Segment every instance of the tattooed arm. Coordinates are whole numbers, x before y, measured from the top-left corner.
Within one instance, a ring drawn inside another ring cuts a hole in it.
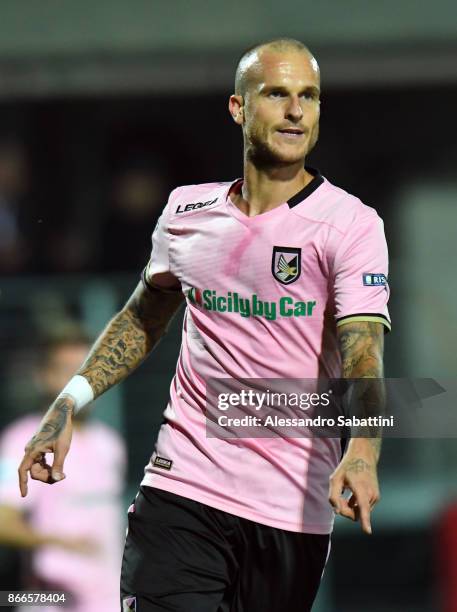
[[[95,398],[127,377],[130,372],[137,368],[158,342],[183,299],[181,291],[169,290],[171,283],[164,273],[162,281],[162,288],[150,286],[146,287],[140,282],[124,307],[109,323],[95,343],[78,374],[85,377],[91,386]],[[51,484],[64,478],[63,464],[71,443],[72,427],[72,416],[75,406],[73,398],[69,394],[57,399],[51,406],[43,418],[37,432],[27,444],[24,457],[19,468],[19,483],[22,496],[27,495],[27,474],[30,470],[31,478]],[[54,453],[54,461],[52,467],[47,464],[45,458],[45,452]]]
[[[354,520],[360,520],[364,532],[371,533],[370,513],[380,497],[377,473],[377,463],[379,459],[381,447],[380,431],[376,430],[372,432],[362,431],[365,437],[352,437],[342,460],[330,479],[330,501],[336,513]],[[353,379],[367,379],[360,397],[365,416],[369,416],[370,408],[378,416],[384,406],[383,365],[383,353],[384,329],[381,323],[364,321],[360,322],[349,322],[338,327],[338,338],[342,361],[343,377]],[[349,499],[342,497],[345,488],[353,492]],[[378,437],[367,437],[372,434]]]
[[[88,380],[96,397],[128,376],[130,372],[137,368],[158,342],[164,333],[171,318],[183,300],[183,294],[177,291],[167,292],[152,288],[146,289],[140,282],[123,309],[113,318],[92,348],[86,360],[78,372]]]

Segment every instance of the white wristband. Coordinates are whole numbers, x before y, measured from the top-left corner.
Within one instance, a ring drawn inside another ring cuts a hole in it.
[[[75,375],[64,388],[57,398],[58,399],[65,395],[70,395],[75,401],[75,405],[74,414],[75,414],[94,399],[94,393],[89,383],[86,378],[80,375]]]

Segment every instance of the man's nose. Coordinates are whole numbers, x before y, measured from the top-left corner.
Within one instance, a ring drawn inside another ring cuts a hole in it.
[[[296,121],[301,119],[303,115],[303,111],[301,106],[299,96],[293,96],[289,99],[289,103],[286,109],[286,118],[292,119]]]

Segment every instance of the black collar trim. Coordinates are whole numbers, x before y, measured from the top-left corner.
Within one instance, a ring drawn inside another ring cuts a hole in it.
[[[309,184],[293,196],[287,201],[289,208],[293,208],[300,203],[306,198],[310,196],[324,181],[324,177],[320,174],[319,170],[309,167],[304,168],[314,177]]]

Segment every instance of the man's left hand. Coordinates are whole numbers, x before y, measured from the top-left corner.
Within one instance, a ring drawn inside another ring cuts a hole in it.
[[[330,478],[330,485],[329,500],[336,513],[355,521],[360,521],[363,531],[368,534],[372,534],[371,521],[371,511],[380,498],[377,470],[377,457],[369,439],[353,439],[346,454]],[[348,498],[343,495],[346,490],[350,490],[351,494]]]

